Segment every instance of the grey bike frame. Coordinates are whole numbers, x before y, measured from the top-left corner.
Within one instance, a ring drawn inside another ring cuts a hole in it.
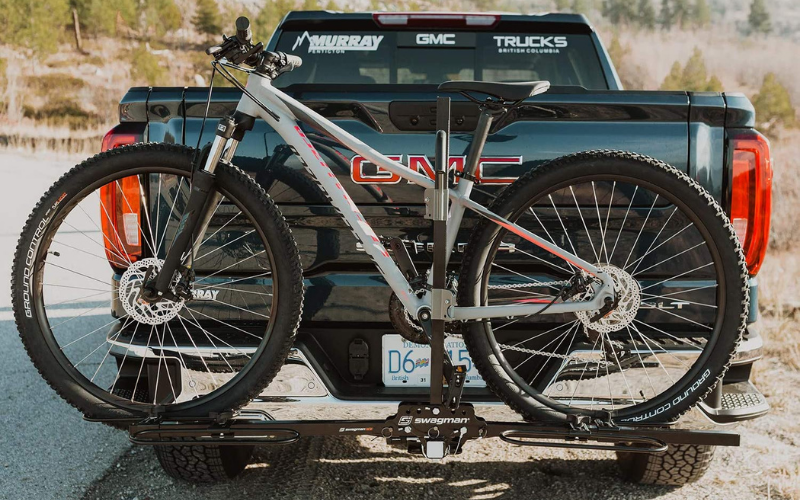
[[[256,73],[250,73],[245,88],[253,98],[243,94],[236,111],[263,119],[272,127],[294,151],[314,177],[375,263],[386,281],[407,309],[418,314],[423,308],[432,308],[430,292],[418,297],[376,234],[298,124],[303,122],[338,141],[344,146],[377,166],[426,189],[434,189],[433,180],[383,155],[338,126],[273,86],[271,79]],[[590,300],[561,302],[548,307],[549,302],[487,306],[463,307],[451,304],[446,308],[445,319],[449,321],[528,316],[539,313],[558,314],[601,309],[608,297],[614,298],[613,282],[609,275],[590,263],[494,213],[469,198],[474,182],[462,177],[455,188],[447,190],[450,201],[446,235],[446,256],[450,257],[465,210],[471,210],[591,275],[600,279],[601,283]],[[231,160],[236,149],[237,141],[216,136],[204,169],[212,173],[220,159]],[[204,221],[203,229],[209,221]]]

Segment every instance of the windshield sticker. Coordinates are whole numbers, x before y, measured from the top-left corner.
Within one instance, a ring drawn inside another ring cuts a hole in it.
[[[555,54],[560,53],[560,49],[568,46],[567,36],[512,36],[494,36],[498,53],[504,53]]]
[[[319,53],[340,54],[349,51],[376,51],[384,37],[383,35],[359,35],[337,34],[319,34],[311,35],[306,31],[302,35],[298,36],[292,48],[293,51],[302,45],[304,41],[308,41],[308,53]]]
[[[441,33],[423,32],[419,33],[407,32],[401,32],[397,34],[397,47],[475,47],[476,43],[475,33]]]

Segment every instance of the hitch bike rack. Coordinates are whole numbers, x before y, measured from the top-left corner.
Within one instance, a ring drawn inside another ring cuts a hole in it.
[[[244,409],[239,411],[187,418],[172,418],[167,415],[156,415],[137,422],[130,419],[101,420],[83,417],[88,420],[127,425],[131,442],[140,445],[174,445],[189,441],[193,445],[263,445],[296,443],[301,437],[366,435],[385,438],[389,444],[405,444],[432,459],[440,459],[451,453],[460,453],[464,443],[471,440],[496,437],[510,444],[529,446],[611,450],[647,453],[665,452],[670,444],[737,446],[741,443],[739,434],[724,431],[676,429],[672,424],[651,424],[617,425],[610,418],[593,420],[580,416],[572,416],[566,423],[526,422],[487,422],[476,414],[473,405],[461,401],[467,366],[454,365],[444,347],[444,331],[447,311],[454,297],[446,285],[446,228],[448,216],[448,141],[450,118],[450,97],[439,97],[437,104],[437,121],[435,187],[426,193],[426,212],[433,221],[434,243],[434,267],[430,289],[432,300],[430,309],[422,309],[417,316],[431,344],[431,374],[443,374],[431,377],[430,401],[401,403],[396,414],[384,420],[314,420],[277,421],[264,411]],[[475,131],[476,136],[488,134],[492,112],[484,110]],[[415,272],[409,258],[404,260],[401,254],[401,265],[408,272]],[[466,163],[477,161],[476,151],[469,150]]]

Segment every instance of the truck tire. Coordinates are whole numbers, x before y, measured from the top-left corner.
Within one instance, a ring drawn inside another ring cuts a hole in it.
[[[625,452],[617,452],[617,462],[623,476],[628,481],[640,484],[679,486],[697,481],[706,473],[711,464],[713,458],[715,447],[706,445],[687,445],[670,445],[666,452],[649,454]]]
[[[154,446],[155,453],[164,471],[173,478],[193,483],[213,483],[227,481],[234,478],[245,469],[253,453],[255,447],[251,445],[167,445],[163,446]]]

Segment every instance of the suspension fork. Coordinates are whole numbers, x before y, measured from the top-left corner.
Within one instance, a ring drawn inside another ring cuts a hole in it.
[[[191,270],[198,251],[217,206],[223,196],[217,191],[212,191],[216,183],[215,170],[220,162],[230,163],[239,144],[246,132],[252,129],[256,118],[237,111],[233,115],[220,119],[206,162],[203,166],[194,170],[192,176],[190,195],[171,246],[167,249],[167,253],[162,267],[153,281],[145,285],[144,299],[157,300],[163,297],[174,298],[170,288],[175,272],[180,268],[185,256],[186,260],[185,268]]]

